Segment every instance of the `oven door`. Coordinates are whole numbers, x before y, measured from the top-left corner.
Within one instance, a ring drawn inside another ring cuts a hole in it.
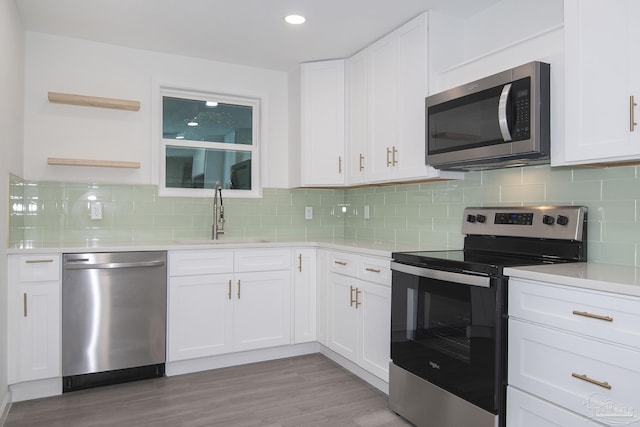
[[[391,357],[394,364],[487,411],[497,414],[502,405],[502,394],[504,321],[503,284],[499,278],[431,269],[392,262],[392,310]]]

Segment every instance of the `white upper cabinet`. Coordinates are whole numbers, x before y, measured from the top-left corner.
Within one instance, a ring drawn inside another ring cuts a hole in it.
[[[633,124],[635,115],[640,117],[640,109],[632,103],[633,96],[636,103],[640,100],[640,57],[635,46],[640,38],[640,27],[636,24],[640,15],[640,3],[636,0],[565,0],[566,107],[566,134],[564,156],[564,164],[573,164],[628,161],[640,159],[640,128]]]
[[[333,60],[302,64],[302,186],[344,185],[346,173],[345,154],[345,60]]]
[[[367,171],[369,167],[368,144],[368,50],[366,49],[346,60],[347,80],[347,114],[346,118],[347,124],[347,163],[348,183],[352,185],[365,184],[367,180]]]
[[[428,36],[427,13],[419,16],[373,44],[368,48],[369,120],[369,145],[367,178],[369,182],[378,182],[417,180],[441,177],[441,172],[425,164],[425,98],[428,94]],[[449,177],[461,177],[461,174],[453,174]]]
[[[427,13],[424,13],[346,60],[321,61],[302,65],[302,186],[362,185],[371,183],[412,181],[442,178],[463,178],[461,173],[443,173],[425,164],[425,98],[428,92],[428,36]]]

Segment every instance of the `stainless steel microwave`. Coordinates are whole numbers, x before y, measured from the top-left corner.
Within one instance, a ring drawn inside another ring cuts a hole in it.
[[[426,97],[426,163],[441,170],[476,170],[545,163],[549,163],[550,137],[550,65],[542,62],[533,62],[430,96]]]

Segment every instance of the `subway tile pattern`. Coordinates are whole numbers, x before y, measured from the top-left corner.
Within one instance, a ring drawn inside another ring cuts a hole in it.
[[[640,180],[637,167],[595,168],[551,168],[547,165],[467,173],[464,180],[417,183],[347,189],[264,189],[262,199],[225,199],[226,238],[261,238],[274,241],[339,241],[343,239],[367,246],[401,250],[423,250],[462,247],[464,237],[460,232],[463,208],[469,206],[532,205],[586,205],[589,209],[589,261],[640,266],[640,223],[638,219],[638,202],[640,198]],[[143,242],[210,238],[212,201],[205,198],[184,198],[158,197],[156,186],[32,182],[10,177],[10,243],[29,242],[44,244],[51,242],[80,243]],[[103,220],[93,221],[89,217],[89,204],[91,200],[103,203]],[[304,220],[304,206],[313,206],[313,220]],[[365,206],[369,206],[369,218],[365,219]]]
[[[38,245],[60,242],[67,244],[85,244],[166,241],[210,238],[212,219],[212,199],[206,198],[158,197],[156,186],[63,183],[59,182],[31,182],[12,176],[10,180],[10,244],[27,243]],[[335,215],[336,208],[344,199],[344,190],[264,189],[263,197],[258,199],[225,199],[225,239],[259,238],[275,241],[338,240],[344,235],[344,220],[342,215]],[[90,220],[89,208],[90,201],[100,202],[103,206],[103,220]],[[313,206],[314,219],[304,220],[304,206]]]
[[[636,166],[608,168],[578,168],[538,166],[466,173],[464,180],[349,189],[345,193],[345,201],[352,214],[345,218],[345,238],[363,242],[375,243],[402,250],[424,250],[444,248],[462,248],[464,236],[460,232],[463,208],[469,206],[583,205],[589,207],[588,244],[588,261],[640,266],[640,222],[638,216],[638,204],[640,200],[640,180]],[[371,219],[364,219],[362,213],[366,205],[370,206]]]

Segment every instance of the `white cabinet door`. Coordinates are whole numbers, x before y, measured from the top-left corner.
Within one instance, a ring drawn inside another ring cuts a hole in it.
[[[347,145],[347,168],[348,176],[347,180],[349,185],[362,184],[367,183],[368,156],[368,50],[366,49],[348,59],[346,63],[347,71]]]
[[[329,297],[329,322],[330,330],[328,335],[329,341],[329,348],[350,360],[357,361],[357,313],[355,309],[355,293],[358,280],[350,277],[334,273],[329,273],[328,277]]]
[[[57,377],[61,376],[60,346],[61,338],[61,260],[58,254],[50,255],[13,255],[8,257],[8,305],[7,309],[8,319],[8,383],[13,384],[21,382]]]
[[[631,160],[640,157],[640,128],[631,129],[631,113],[640,116],[640,110],[630,105],[630,96],[640,101],[640,68],[636,46],[640,36],[637,21],[640,16],[640,6],[636,0],[565,0],[566,107],[565,161],[570,164]]]
[[[316,257],[316,249],[297,249],[294,254],[295,259],[293,291],[294,297],[294,343],[311,342],[316,340],[316,284],[317,280]]]
[[[370,136],[368,181],[372,182],[415,179],[423,179],[440,176],[438,171],[425,165],[425,98],[428,93],[428,66],[427,17],[424,13],[369,47],[369,124]]]
[[[389,180],[393,178],[393,149],[397,150],[396,129],[398,118],[398,104],[399,100],[397,95],[398,55],[398,38],[396,33],[392,33],[373,44],[369,48],[369,122],[369,137],[370,143],[368,157],[368,181],[375,182]]]
[[[169,308],[168,329],[169,339],[168,360],[173,361],[197,358],[231,352],[233,348],[233,303],[232,274],[221,274],[217,275],[203,275],[172,277],[169,286]]]
[[[60,282],[35,282],[21,285],[19,297],[11,303],[23,307],[19,323],[19,340],[18,377],[13,379],[17,382],[21,382],[60,376],[60,302]]]
[[[330,328],[329,321],[329,275],[329,251],[320,249],[317,253],[317,274],[316,297],[317,302],[316,311],[317,315],[316,322],[317,328],[316,333],[317,341],[323,345],[329,347],[329,341],[328,337]]]
[[[235,274],[234,305],[234,351],[241,351],[290,344],[291,340],[291,280],[290,271],[270,271],[266,272],[244,273]]]
[[[370,372],[388,382],[388,370],[390,358],[391,288],[366,282],[360,281],[357,288],[358,295],[357,300],[359,352],[358,357],[358,364]]]
[[[506,424],[510,427],[578,427],[582,426],[591,427],[601,426],[601,425],[555,405],[547,401],[535,397],[527,393],[525,393],[509,385],[507,391],[507,419]]]
[[[404,179],[434,176],[435,170],[428,170],[425,161],[425,98],[428,93],[428,64],[427,15],[422,15],[399,29],[397,34],[398,40],[398,110],[396,130],[396,150],[394,159],[396,163],[395,179]]]
[[[344,60],[333,60],[302,64],[302,185],[309,186],[341,185],[345,183],[346,170],[345,155],[345,65]]]

